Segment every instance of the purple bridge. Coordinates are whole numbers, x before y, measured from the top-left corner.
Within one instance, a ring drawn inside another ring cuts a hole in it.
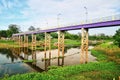
[[[51,54],[51,38],[50,33],[53,32],[57,32],[58,30],[58,40],[57,44],[58,48],[58,57],[60,57],[60,55],[64,56],[64,31],[75,30],[82,29],[82,32],[81,37],[82,35],[81,42],[81,51],[80,55],[81,57],[80,62],[83,63],[88,62],[88,29],[95,28],[111,27],[120,26],[120,15],[117,15],[113,16],[106,17],[99,19],[101,21],[95,20],[91,22],[88,22],[84,24],[74,25],[62,27],[49,29],[43,30],[41,30],[26,32],[14,34],[13,35],[14,40],[18,41],[19,43],[20,48],[22,44],[23,46],[23,43],[25,48],[26,43],[28,47],[28,35],[32,35],[32,48],[35,49],[36,49],[36,34],[45,33],[45,40],[44,44],[45,58],[46,56],[47,46],[50,54]],[[24,40],[22,39],[24,36]]]

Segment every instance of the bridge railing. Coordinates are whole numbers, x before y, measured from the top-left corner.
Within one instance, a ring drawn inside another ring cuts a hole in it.
[[[70,25],[63,25],[66,26],[72,26],[76,25],[87,24],[100,22],[111,21],[116,20],[120,20],[120,14],[116,14],[118,15],[115,15],[104,17],[92,19],[87,20],[87,23],[85,20],[81,21],[78,23],[68,24]]]
[[[120,14],[118,15],[116,15],[104,17],[95,19],[90,20],[92,21],[88,20],[87,24],[90,23],[102,22],[115,20],[120,20]]]
[[[84,24],[88,24],[93,23],[102,22],[116,20],[120,20],[120,14],[116,14],[118,15],[115,15],[104,17],[93,19],[91,19],[87,20],[87,23],[84,19],[84,21],[77,22],[79,23],[66,24],[62,25],[64,24],[60,24],[58,28],[58,26],[54,26],[48,27],[42,30],[48,29],[59,28],[68,26],[72,26]]]

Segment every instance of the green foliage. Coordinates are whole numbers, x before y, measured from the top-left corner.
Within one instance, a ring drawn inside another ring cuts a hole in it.
[[[12,44],[10,45],[14,44],[14,41],[10,40],[0,40],[0,44],[1,43],[5,44],[3,43],[8,44]]]
[[[35,29],[35,27],[33,26],[31,26],[27,29],[30,31],[34,31]]]
[[[65,39],[78,40],[80,40],[80,36],[75,34],[71,34],[67,32],[65,32]]]
[[[97,62],[93,63],[83,64],[71,66],[60,67],[56,69],[57,68],[53,69],[55,68],[49,70],[48,72],[38,73],[33,73],[19,74],[12,76],[11,77],[2,79],[3,80],[81,80],[79,79],[88,80],[95,80],[93,79],[97,80],[95,79],[100,80],[111,80],[115,77],[118,77],[120,75],[120,71],[118,70],[118,66],[114,65],[116,64],[112,62]]]
[[[105,35],[104,33],[100,33],[102,34],[94,35],[89,35],[89,39],[92,40],[111,40],[112,38],[112,36]]]
[[[120,29],[118,29],[113,37],[114,37],[114,42],[120,49]]]
[[[1,30],[0,33],[0,37],[6,37],[4,38],[8,37],[11,37],[12,35],[13,34],[21,32],[20,31],[19,26],[15,24],[10,24],[8,28],[8,30]]]
[[[56,32],[52,32],[51,34],[52,38],[58,38],[58,34]]]
[[[71,46],[75,45],[73,46],[80,46],[80,42],[81,44],[80,40],[75,40],[65,39],[65,45]]]
[[[105,60],[109,61],[112,61],[118,64],[120,64],[120,48],[117,48],[119,47],[113,44],[110,43],[112,42],[107,42],[105,43],[104,43],[95,47],[92,51],[92,54],[97,57],[99,61],[107,61]]]
[[[37,41],[38,40],[44,40],[45,35],[43,34],[45,33],[39,33],[41,34],[36,34]]]
[[[13,34],[21,32],[20,31],[19,26],[15,24],[10,24],[8,28],[8,30],[10,30]]]
[[[0,37],[7,37],[7,31],[5,30],[1,30],[0,33]]]
[[[91,49],[91,54],[96,57],[97,57],[98,62],[99,61],[103,61],[101,62],[106,61],[107,61],[107,55],[105,55],[105,52],[100,50],[97,50],[97,51],[93,49],[92,51]]]
[[[36,60],[25,60],[21,61],[26,63],[29,62],[27,63],[32,62],[30,63],[35,62],[36,62]]]
[[[61,67],[59,66],[51,65],[53,66],[49,66],[48,69],[57,69]]]

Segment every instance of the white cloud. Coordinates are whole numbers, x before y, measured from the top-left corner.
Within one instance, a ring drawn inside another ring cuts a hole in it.
[[[64,0],[60,1],[52,0],[28,0],[28,4],[29,8],[27,8],[23,11],[22,12],[24,15],[25,16],[29,17],[30,19],[28,23],[36,23],[34,24],[38,26],[42,25],[46,25],[45,22],[46,18],[47,19],[49,24],[47,25],[52,26],[56,26],[57,24],[57,14],[59,13],[63,14],[59,16],[60,18],[60,24],[67,24],[81,22],[81,21],[86,19],[85,16],[86,18],[84,6],[86,6],[88,9],[88,19],[99,18],[105,16],[113,15],[119,13],[120,13],[120,12],[117,12],[116,9],[119,8],[120,4],[120,1],[118,0],[110,0],[112,1],[104,0],[85,0],[87,1],[81,0]]]
[[[36,27],[44,28],[48,28],[46,23],[48,22],[48,24],[49,28],[55,26],[57,26],[57,14],[61,13],[62,15],[59,16],[60,20],[59,21],[60,24],[70,24],[81,23],[81,21],[86,19],[86,16],[84,6],[86,6],[88,11],[88,19],[100,18],[104,16],[108,16],[120,13],[120,11],[116,11],[119,9],[120,4],[120,0],[88,0],[59,0],[61,1],[55,0],[28,0],[27,3],[28,7],[25,8],[20,12],[24,15],[21,17],[26,18],[28,18],[28,20],[20,22],[14,22],[20,25],[21,25],[22,30],[24,27],[24,31],[27,30],[28,27],[32,25]],[[15,0],[14,3],[8,2],[6,5],[6,0],[2,0],[4,7],[8,7],[10,8],[17,5],[19,6],[23,6],[21,5],[19,0]],[[12,16],[12,18],[15,18],[15,16]]]

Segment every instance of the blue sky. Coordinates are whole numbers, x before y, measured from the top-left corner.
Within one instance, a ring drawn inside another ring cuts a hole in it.
[[[86,19],[86,15],[85,13],[86,11],[84,7],[87,7],[88,16],[87,20],[91,19],[100,18],[105,16],[109,16],[113,15],[120,14],[120,0],[83,0],[0,0],[0,30],[5,30],[7,29],[9,24],[18,24],[20,27],[22,31],[27,31],[28,27],[32,26],[31,25],[36,27],[37,29],[38,27],[42,29],[52,28],[56,26],[57,26],[57,17],[59,17],[59,22],[60,26],[67,25],[79,24],[80,23]],[[90,29],[89,32],[91,35],[94,34],[104,33],[108,35],[113,35],[118,28],[120,28],[119,26],[117,27],[106,28],[94,29]],[[81,31],[79,30],[75,31],[69,31],[72,33],[77,33]],[[61,15],[58,16],[59,12]],[[48,23],[48,27],[47,25],[46,23]]]

